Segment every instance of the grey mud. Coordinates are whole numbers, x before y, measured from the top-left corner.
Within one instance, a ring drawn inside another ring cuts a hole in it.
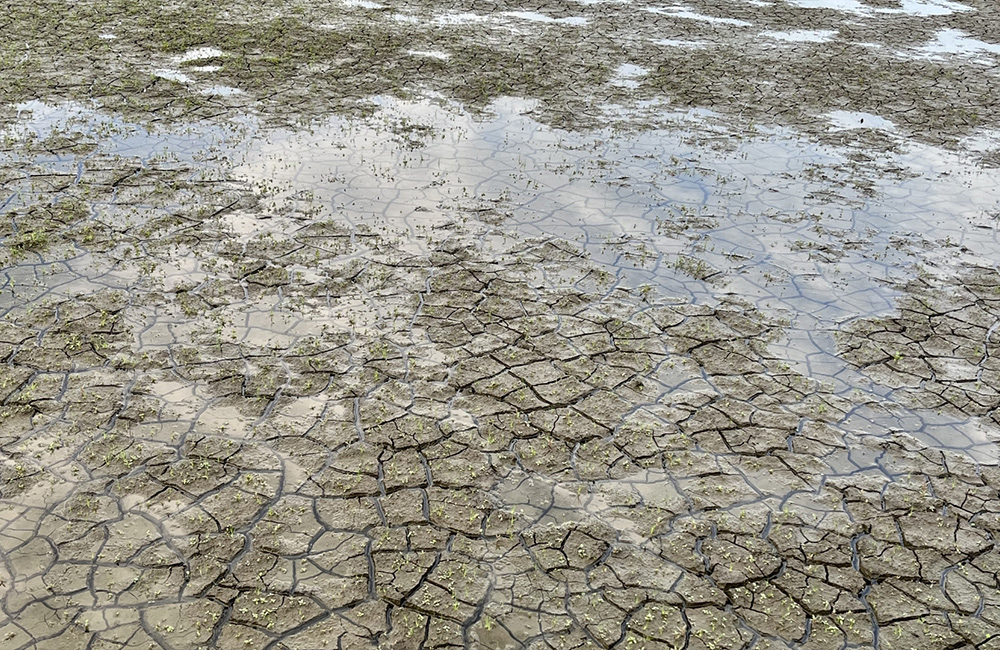
[[[978,0],[855,0],[498,2],[128,2],[7,2],[0,15],[0,643],[3,650],[393,649],[1000,649],[1000,358],[998,8]]]

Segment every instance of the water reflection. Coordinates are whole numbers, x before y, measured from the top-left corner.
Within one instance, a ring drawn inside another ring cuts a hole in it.
[[[719,126],[710,114],[672,116],[674,127],[631,133],[603,132],[585,135],[548,129],[530,118],[534,103],[509,98],[492,104],[492,115],[480,121],[441,102],[405,102],[380,98],[376,116],[364,122],[334,119],[305,131],[262,131],[235,171],[253,180],[265,179],[309,192],[309,201],[329,208],[351,224],[380,223],[405,228],[412,235],[465,207],[513,224],[525,235],[558,235],[577,242],[596,259],[617,266],[618,280],[628,286],[653,282],[669,293],[706,299],[728,289],[763,305],[811,314],[827,311],[826,321],[887,309],[893,294],[884,284],[905,272],[907,245],[940,240],[961,244],[984,256],[996,245],[995,232],[972,226],[999,203],[995,171],[969,169],[959,155],[923,145],[900,142],[901,154],[881,153],[866,165],[855,161],[855,152],[804,141],[787,130],[761,127],[748,134]],[[836,112],[829,118],[841,128],[890,128],[877,116]],[[683,261],[686,256],[722,272],[725,283],[706,286]]]
[[[558,236],[572,241],[607,270],[609,288],[649,286],[683,301],[710,303],[729,295],[788,322],[784,337],[770,349],[805,376],[832,383],[837,395],[858,389],[885,397],[890,394],[848,367],[837,355],[834,333],[854,318],[891,313],[898,297],[894,284],[910,276],[915,263],[935,265],[943,272],[958,260],[988,260],[998,246],[994,215],[1000,199],[998,171],[970,166],[968,156],[902,140],[879,116],[841,111],[828,114],[836,130],[880,129],[895,143],[896,151],[870,151],[857,144],[836,147],[805,139],[784,128],[734,125],[707,110],[664,115],[656,128],[636,130],[611,127],[594,133],[563,132],[541,125],[530,116],[537,103],[509,97],[494,103],[486,116],[473,116],[436,97],[413,102],[375,96],[372,115],[365,119],[330,118],[303,129],[273,129],[249,119],[222,127],[206,124],[156,131],[103,116],[77,103],[54,106],[32,101],[19,106],[23,118],[9,136],[37,141],[68,129],[109,133],[100,155],[135,156],[143,164],[168,156],[185,165],[191,178],[221,173],[219,166],[258,190],[270,211],[299,217],[269,219],[266,226],[247,214],[230,214],[223,221],[241,242],[266,230],[299,229],[302,218],[331,218],[347,227],[394,234],[403,250],[426,251],[436,229],[473,217],[490,227],[501,224],[527,236]],[[86,291],[88,286],[127,286],[136,276],[98,263],[83,254],[63,262],[45,283],[38,276],[44,257],[5,271],[6,286],[47,285],[47,291]],[[163,265],[160,279],[166,287],[205,276],[199,260]],[[87,158],[42,154],[36,162],[47,170],[78,175]],[[237,331],[237,340],[271,340],[280,330],[248,322]],[[957,444],[987,461],[987,442]],[[645,69],[629,64],[618,70],[623,81],[640,76]],[[8,196],[5,211],[27,204],[31,196]],[[277,306],[257,306],[261,320]],[[578,281],[591,288],[592,277]]]

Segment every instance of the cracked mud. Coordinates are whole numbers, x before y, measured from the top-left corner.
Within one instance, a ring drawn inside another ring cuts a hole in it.
[[[164,6],[100,1],[5,4],[0,95],[0,647],[23,650],[412,648],[825,649],[1000,649],[1000,251],[996,11],[992,4],[946,0],[800,0],[662,5],[641,2],[465,3],[180,3]]]

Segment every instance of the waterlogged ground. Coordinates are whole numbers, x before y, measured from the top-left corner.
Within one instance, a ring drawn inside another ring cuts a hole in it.
[[[757,0],[489,2],[144,2],[44,0],[4,5],[0,24],[0,649],[424,649],[1000,649],[1000,95],[1000,8],[982,0]]]

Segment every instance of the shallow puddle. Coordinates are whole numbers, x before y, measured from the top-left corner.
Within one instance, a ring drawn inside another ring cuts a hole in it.
[[[857,0],[789,0],[790,3],[801,7],[815,9],[829,9],[862,15],[883,14],[896,14],[922,17],[945,16],[960,12],[974,11],[968,5],[950,0],[901,0],[897,6],[883,7]]]
[[[1000,55],[1000,45],[985,42],[971,37],[960,30],[947,29],[937,32],[934,36],[934,40],[925,45],[914,50],[917,54],[932,57],[946,55],[954,55],[971,58],[985,65],[995,64],[995,56]]]
[[[702,296],[733,292],[762,306],[818,315],[829,323],[887,310],[894,292],[884,286],[926,243],[945,242],[985,255],[998,244],[990,216],[1000,203],[995,172],[971,167],[953,153],[901,141],[902,151],[857,163],[851,150],[802,142],[790,131],[761,127],[753,133],[728,131],[714,116],[676,115],[668,128],[632,135],[610,131],[587,137],[548,129],[529,118],[533,103],[510,100],[492,105],[490,116],[481,121],[442,105],[385,101],[368,123],[335,122],[313,126],[310,133],[271,131],[247,152],[234,173],[291,187],[313,205],[339,213],[354,224],[384,225],[408,231],[411,238],[449,221],[447,210],[471,209],[484,221],[504,219],[529,236],[560,236],[579,244],[592,258],[611,265],[617,280],[629,287],[651,282],[672,295]],[[891,123],[873,114],[831,112],[831,131],[858,129],[893,130]],[[641,66],[620,67],[622,79],[641,77]],[[290,191],[284,197],[302,206]]]
[[[618,648],[987,648],[1000,632],[996,547],[1000,523],[1000,294],[996,125],[970,126],[941,147],[897,105],[807,100],[795,119],[729,101],[699,101],[668,83],[684,56],[700,71],[718,51],[732,69],[710,67],[695,85],[750,84],[760,96],[788,88],[747,82],[736,63],[764,54],[822,67],[829,50],[878,39],[895,66],[919,56],[979,83],[992,53],[966,4],[945,0],[688,3],[602,2],[450,7],[349,0],[334,6],[261,7],[269,30],[222,39],[246,8],[231,6],[225,22],[172,34],[155,56],[144,56],[129,113],[107,109],[110,93],[68,102],[55,96],[10,103],[0,151],[3,264],[0,295],[0,647],[21,650],[72,648]],[[503,42],[510,51],[501,78],[525,77],[478,101],[458,100],[493,64],[468,58],[474,44]],[[323,84],[342,75],[369,90],[320,115],[286,110],[303,82],[322,105]],[[606,39],[617,48],[576,85],[560,75],[561,56],[597,57]],[[121,26],[99,22],[91,44],[133,56]],[[589,126],[553,118],[553,106],[575,93],[591,113]],[[395,97],[376,82],[398,73],[414,77]],[[309,58],[278,47],[308,32]],[[266,91],[253,85],[261,68],[272,78]]]

